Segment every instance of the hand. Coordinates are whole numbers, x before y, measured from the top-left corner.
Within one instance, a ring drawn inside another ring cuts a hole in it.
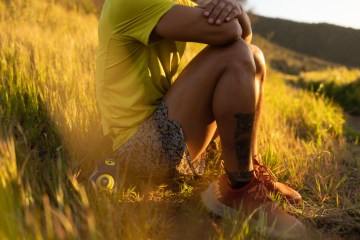
[[[208,18],[208,22],[211,24],[215,24],[220,25],[225,22],[228,22],[237,17],[243,12],[241,4],[235,0],[211,0],[211,1],[207,3],[204,7],[204,16]]]

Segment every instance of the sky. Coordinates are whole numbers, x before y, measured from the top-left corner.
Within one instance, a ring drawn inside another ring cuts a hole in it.
[[[360,29],[360,0],[284,0],[248,0],[246,8],[251,10],[256,14],[269,17],[287,19],[295,21],[313,23],[328,23],[347,27],[351,27],[356,29]]]

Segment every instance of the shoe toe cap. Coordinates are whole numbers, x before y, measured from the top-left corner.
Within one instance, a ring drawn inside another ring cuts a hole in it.
[[[293,204],[297,204],[301,203],[302,199],[302,197],[299,192],[298,192],[290,187],[282,183],[278,182],[277,183],[277,188],[280,193],[284,196],[289,203]]]
[[[291,196],[288,200],[293,203],[297,204],[301,203],[302,199],[302,197],[297,191],[293,190],[293,194]]]

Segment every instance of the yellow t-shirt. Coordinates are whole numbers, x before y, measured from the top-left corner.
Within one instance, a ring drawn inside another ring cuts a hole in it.
[[[96,54],[96,95],[101,114],[103,131],[105,135],[112,135],[114,151],[121,146],[135,134],[140,124],[149,117],[160,104],[165,94],[174,80],[174,76],[177,72],[180,59],[185,47],[185,43],[176,42],[164,39],[155,41],[150,40],[150,35],[160,18],[177,3],[189,6],[193,6],[192,2],[185,0],[106,0],[99,21],[99,44]]]

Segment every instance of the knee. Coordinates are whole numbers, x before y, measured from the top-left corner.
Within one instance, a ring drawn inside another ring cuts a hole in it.
[[[258,46],[252,45],[250,43],[249,48],[251,49],[253,56],[256,68],[256,73],[258,74],[265,75],[266,70],[266,66],[265,59],[264,55],[260,48],[256,47]]]
[[[239,71],[244,74],[245,72],[247,73],[255,76],[256,72],[256,63],[251,49],[248,44],[241,40],[240,40],[228,45],[224,51],[225,57],[223,58],[226,65],[231,68]]]

